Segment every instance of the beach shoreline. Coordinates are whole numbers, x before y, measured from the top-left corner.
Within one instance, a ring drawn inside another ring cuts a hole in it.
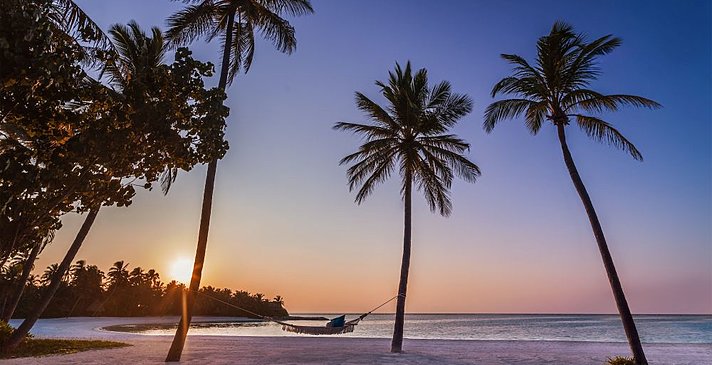
[[[194,336],[189,335],[181,363],[190,364],[230,364],[238,362],[247,365],[270,364],[395,364],[435,365],[440,364],[483,364],[502,365],[507,364],[532,365],[563,364],[602,365],[608,357],[629,354],[627,343],[556,341],[445,340],[406,339],[402,355],[389,353],[390,340],[385,338],[356,338],[305,336],[300,337]],[[113,325],[160,323],[174,323],[178,317],[139,317],[101,318],[75,318],[41,319],[33,330],[35,336],[43,338],[71,338],[108,340],[130,343],[131,347],[106,350],[98,350],[66,355],[51,356],[51,364],[104,364],[108,363],[125,364],[162,364],[172,339],[171,336],[143,335],[134,333],[106,331],[102,328]],[[668,365],[698,365],[704,363],[712,363],[712,350],[709,344],[657,344],[644,344],[651,364]],[[1,360],[2,364],[47,364],[50,357]],[[235,321],[234,317],[195,317],[196,322]]]

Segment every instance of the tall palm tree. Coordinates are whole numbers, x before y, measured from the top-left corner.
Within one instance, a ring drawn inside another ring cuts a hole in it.
[[[410,61],[403,70],[397,63],[394,72],[389,72],[389,83],[375,82],[388,102],[388,107],[382,107],[361,93],[356,93],[356,106],[369,117],[371,124],[362,124],[338,122],[333,129],[353,132],[363,137],[366,141],[358,151],[343,158],[339,164],[355,163],[347,170],[350,190],[358,189],[355,201],[359,204],[372,192],[377,185],[388,179],[396,169],[401,177],[401,194],[404,201],[404,245],[398,294],[394,332],[391,348],[391,352],[401,352],[402,348],[406,293],[411,251],[411,200],[413,184],[423,193],[431,211],[437,211],[444,216],[449,216],[452,208],[449,191],[455,174],[473,183],[480,174],[480,169],[461,154],[469,149],[469,144],[447,131],[472,110],[472,102],[468,96],[451,93],[450,82],[444,81],[429,89],[426,69],[420,69],[412,76]]]
[[[239,72],[249,70],[253,60],[255,32],[257,30],[281,52],[290,54],[296,47],[295,29],[281,16],[285,15],[298,16],[313,13],[310,0],[183,0],[190,5],[168,18],[167,38],[170,44],[175,46],[190,43],[202,36],[209,42],[218,36],[222,40],[222,62],[218,87],[223,91]],[[165,361],[179,361],[192,317],[193,293],[199,289],[207,244],[214,186],[217,169],[217,158],[208,164],[202,204],[200,225],[194,266],[187,296],[186,306],[167,357]]]
[[[588,136],[597,141],[609,144],[630,154],[634,159],[642,161],[642,155],[634,145],[609,123],[598,117],[590,115],[608,111],[615,111],[624,106],[655,108],[661,107],[657,102],[639,96],[618,94],[607,95],[588,89],[590,83],[598,77],[600,71],[596,63],[598,57],[609,53],[621,44],[621,39],[607,35],[589,42],[580,34],[576,34],[570,25],[556,21],[549,34],[538,39],[536,64],[532,66],[523,57],[503,53],[501,57],[513,65],[513,74],[501,80],[493,87],[492,96],[502,93],[514,95],[516,99],[507,99],[494,102],[486,110],[483,128],[489,133],[499,121],[524,115],[525,125],[533,135],[537,134],[545,121],[549,121],[555,127],[569,174],[587,213],[593,231],[636,364],[647,364],[641,343],[599,220],[589,195],[575,165],[566,141],[565,129],[573,119]]]

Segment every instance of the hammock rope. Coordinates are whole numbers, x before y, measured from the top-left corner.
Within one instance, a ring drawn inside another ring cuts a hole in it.
[[[282,325],[282,330],[294,333],[316,335],[328,335],[341,334],[353,332],[356,325],[366,317],[387,304],[399,297],[406,297],[402,294],[399,294],[391,298],[369,311],[350,321],[345,322],[343,326],[336,327],[322,326],[300,326],[281,321],[269,316],[264,316],[220,299],[192,289],[193,292],[226,305],[246,312],[264,320],[276,323]]]

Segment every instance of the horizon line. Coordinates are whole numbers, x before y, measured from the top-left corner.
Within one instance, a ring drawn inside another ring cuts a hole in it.
[[[619,313],[537,313],[511,312],[503,312],[499,313],[491,312],[416,312],[410,313],[406,312],[405,315],[598,315],[605,316],[610,315],[619,316]],[[712,312],[708,313],[631,313],[636,316],[712,316]],[[357,312],[297,312],[288,314],[291,316],[306,315],[359,315],[364,314]],[[375,312],[370,314],[395,315],[395,312]]]

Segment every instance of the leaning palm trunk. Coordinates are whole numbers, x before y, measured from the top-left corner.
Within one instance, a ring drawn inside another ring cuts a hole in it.
[[[83,243],[94,222],[99,211],[99,207],[90,210],[85,219],[73,242],[59,266],[50,283],[42,295],[40,302],[20,325],[12,334],[10,338],[4,343],[1,352],[5,353],[11,351],[19,345],[27,335],[30,330],[49,304],[60,285],[63,277],[70,267],[76,255]]]
[[[37,257],[42,246],[42,242],[37,242],[31,251],[23,266],[23,270],[21,276],[16,283],[13,291],[9,299],[8,305],[4,308],[1,320],[7,322],[11,319],[24,291],[28,279],[32,270],[33,265]]]
[[[180,321],[167,356],[165,362],[176,362],[180,360],[189,328],[192,318],[194,299],[194,293],[199,290],[200,284],[207,246],[213,196],[218,160],[214,159],[208,165],[202,206],[198,240],[192,275]],[[226,88],[230,61],[230,46],[232,42],[232,37],[235,13],[233,12],[230,16],[228,21],[225,39],[219,84],[218,86],[223,92]]]
[[[557,124],[558,135],[567,168],[573,183],[584,206],[587,214],[603,260],[604,265],[613,293],[616,303],[630,347],[637,365],[647,365],[648,363],[631,313],[619,278],[613,261],[600,223],[591,200],[575,165],[572,157],[567,145],[564,127],[562,124]]]
[[[393,339],[392,338],[391,352],[398,353],[402,351],[402,347],[404,331],[404,326],[405,304],[411,252],[411,194],[412,184],[410,174],[407,173],[405,185],[404,198],[404,243],[398,294]]]

